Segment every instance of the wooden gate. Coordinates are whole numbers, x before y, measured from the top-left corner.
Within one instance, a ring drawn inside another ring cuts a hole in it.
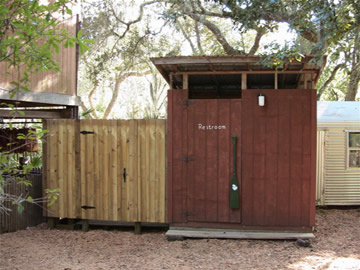
[[[241,188],[241,100],[235,99],[188,99],[187,90],[173,90],[168,93],[169,100],[168,157],[168,221],[174,223],[219,222],[230,223],[234,222],[241,223],[241,209],[230,209],[229,198],[233,168],[233,154],[232,135],[237,137],[236,157],[238,186]]]
[[[59,188],[61,194],[57,202],[52,206],[48,208],[45,215],[52,217],[60,217],[118,221],[143,222],[165,222],[165,120],[47,120],[44,127],[50,131],[50,135],[46,139],[44,150],[45,163],[44,186],[49,189]]]

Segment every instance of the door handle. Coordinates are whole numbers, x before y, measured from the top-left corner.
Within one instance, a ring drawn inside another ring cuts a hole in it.
[[[126,168],[123,168],[123,180],[125,184],[126,182]]]

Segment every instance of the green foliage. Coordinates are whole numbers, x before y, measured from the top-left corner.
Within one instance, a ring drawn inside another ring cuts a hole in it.
[[[301,62],[301,61],[305,56],[300,52],[300,48],[296,46],[293,46],[288,43],[287,43],[283,46],[282,46],[277,43],[272,43],[264,46],[265,50],[266,50],[265,53],[261,54],[261,62],[266,66],[277,69],[281,69],[285,67],[283,66],[292,62],[295,61]]]
[[[143,1],[107,1],[95,1],[90,4],[83,4],[83,36],[89,39],[93,39],[96,43],[89,45],[90,49],[80,58],[80,84],[80,93],[84,102],[83,111],[88,112],[88,116],[95,118],[111,118],[113,108],[130,107],[129,103],[133,102],[133,95],[139,96],[144,87],[140,83],[136,85],[134,81],[146,83],[145,77],[153,72],[149,57],[170,54],[178,55],[180,45],[167,35],[162,33],[164,25],[153,19],[154,15],[149,12],[150,7],[154,12],[157,7],[156,3]],[[138,93],[133,93],[128,87],[134,85],[133,91]],[[129,113],[133,115],[139,116],[137,113]]]
[[[4,63],[13,70],[13,74],[17,74],[16,80],[12,82],[11,97],[12,99],[17,91],[29,91],[28,85],[30,81],[30,74],[42,71],[60,71],[60,67],[54,59],[54,54],[59,53],[61,48],[65,48],[72,47],[78,44],[81,53],[85,52],[88,48],[86,44],[91,44],[90,40],[82,37],[81,31],[75,36],[68,32],[64,26],[72,16],[72,5],[76,4],[76,0],[56,0],[52,1],[22,0],[0,0],[0,63]],[[6,201],[16,205],[20,214],[23,210],[23,202],[39,203],[39,201],[29,197],[25,194],[18,196],[6,193],[5,188],[11,181],[15,181],[16,184],[28,186],[30,182],[26,180],[26,175],[35,168],[40,168],[42,165],[41,153],[38,155],[30,153],[28,156],[19,154],[11,151],[2,151],[0,154],[0,212],[9,210],[6,206]],[[41,139],[46,135],[47,131],[43,129],[30,130],[28,134],[18,134],[16,139],[23,140],[30,140]],[[24,116],[24,112],[16,109],[14,105],[8,104],[7,106],[11,109],[10,116]],[[57,199],[56,191],[50,191],[47,199],[52,200]],[[13,126],[10,121],[9,126],[11,130]],[[12,74],[5,74],[8,76]]]
[[[50,206],[54,204],[60,195],[59,189],[57,188],[55,189],[45,189],[45,197],[46,197],[48,202],[48,206]]]
[[[51,70],[60,71],[58,64],[53,57],[55,53],[59,53],[61,47],[71,47],[78,43],[81,51],[86,50],[87,46],[84,44],[90,41],[82,38],[80,33],[75,37],[69,34],[66,29],[61,27],[61,23],[65,20],[70,18],[72,14],[71,5],[75,2],[72,0],[60,0],[52,1],[48,4],[41,4],[41,1],[18,0],[0,0],[0,62],[6,62],[9,67],[12,67],[21,74],[17,80],[12,82],[13,87],[12,91],[13,95],[20,90],[28,91],[29,75],[34,72]]]
[[[349,0],[337,1],[331,0],[315,1],[299,0],[295,1],[291,0],[207,0],[193,1],[167,0],[170,5],[164,16],[173,21],[178,21],[186,16],[195,20],[214,19],[224,22],[231,20],[234,28],[242,34],[261,29],[267,33],[276,31],[280,23],[286,23],[291,30],[298,35],[295,43],[286,43],[282,48],[277,44],[267,44],[266,52],[267,56],[263,55],[263,62],[269,66],[282,67],[286,62],[298,60],[304,55],[312,55],[315,62],[322,65],[323,55],[329,55],[328,61],[329,66],[335,67],[339,64],[344,63],[341,69],[346,71],[346,81],[342,80],[342,84],[345,88],[345,100],[354,100],[357,92],[360,75],[360,45],[359,35],[360,29],[360,1]],[[216,25],[221,32],[226,37],[222,23],[216,22]],[[227,50],[227,54],[239,53],[243,54],[242,50]],[[229,42],[235,49],[234,44]],[[278,36],[280,42],[282,37]],[[333,76],[328,78],[337,78]]]
[[[25,202],[34,203],[39,203],[41,199],[34,199],[26,194],[17,195],[11,194],[5,192],[7,186],[16,183],[16,185],[23,185],[27,187],[31,187],[31,183],[26,176],[35,169],[42,167],[42,160],[41,153],[16,153],[14,149],[10,151],[0,151],[0,212],[8,212],[9,210],[5,203],[10,203],[13,205],[17,205],[17,211],[21,214],[24,209],[23,205]],[[30,129],[28,133],[18,133],[17,139],[24,140],[42,140],[48,131],[43,129]],[[51,199],[55,199],[52,196]],[[47,201],[49,198],[46,198]]]

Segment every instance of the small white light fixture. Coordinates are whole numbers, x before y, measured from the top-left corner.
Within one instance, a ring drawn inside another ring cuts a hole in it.
[[[258,97],[258,105],[260,106],[264,106],[265,104],[265,97],[261,92]]]

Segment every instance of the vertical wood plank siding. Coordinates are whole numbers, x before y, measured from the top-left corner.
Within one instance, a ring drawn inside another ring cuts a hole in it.
[[[76,95],[76,64],[77,60],[76,53],[76,46],[69,48],[61,48],[60,53],[54,53],[54,60],[59,63],[60,72],[50,71],[52,72],[41,71],[36,73],[30,74],[30,82],[29,89],[33,92],[46,92],[59,93],[69,95]],[[21,67],[19,72],[15,71],[14,68],[9,68],[7,62],[2,62],[0,65],[0,89],[8,91],[14,87],[11,84],[12,81],[17,81],[19,74],[23,74],[25,67]],[[75,15],[72,18],[68,19],[61,24],[60,27],[65,29],[69,34],[69,35],[76,36],[76,31],[77,19]],[[11,75],[7,75],[8,72]]]
[[[242,99],[188,99],[187,90],[169,90],[168,163],[168,212],[169,222],[176,226],[187,226],[239,228],[274,228],[308,230],[314,225],[315,208],[316,116],[316,99],[314,90],[242,90]],[[229,192],[233,169],[232,136],[238,136],[237,153],[237,174],[240,190],[240,209],[234,210],[229,208]],[[199,125],[224,125],[227,129],[219,130],[200,130]],[[258,106],[258,96],[261,93],[265,95],[265,107]]]
[[[316,124],[313,118],[316,111],[316,105],[313,101],[315,91],[293,90],[243,90],[243,97],[242,123],[243,129],[243,179],[243,224],[250,225],[296,227],[310,228],[314,225],[315,197],[315,172],[313,162],[315,165],[316,153],[312,148],[316,145]],[[261,93],[265,94],[265,107],[257,106],[257,96]]]
[[[165,222],[165,134],[166,120],[48,120],[45,127],[51,132],[46,141],[46,171],[44,177],[45,188],[59,188],[61,194],[59,200],[52,206],[47,208],[45,215],[53,217],[60,217],[133,222]],[[80,131],[91,132],[88,134],[80,134]]]
[[[4,204],[7,208],[11,209],[11,213],[0,213],[0,233],[11,232],[24,229],[29,226],[29,227],[38,225],[43,221],[42,210],[41,206],[27,202],[23,203],[24,209],[22,213],[20,214],[17,209],[17,205],[14,205],[10,202],[5,202]],[[26,176],[26,178],[32,185],[27,187],[22,184],[18,184],[17,181],[11,180],[11,178],[7,176],[3,176],[6,183],[6,185],[2,187],[6,193],[18,196],[22,195],[23,196],[28,195],[35,199],[38,199],[42,197],[42,189],[41,174],[31,174]]]
[[[65,120],[49,120],[45,121],[44,126],[45,129],[50,131],[44,142],[44,158],[43,189],[59,189],[61,195],[56,203],[51,206],[44,209],[44,216],[55,217],[81,218],[81,201],[77,198],[81,198],[81,180],[76,178],[76,146],[75,141],[76,124],[80,122],[76,120]]]
[[[168,93],[169,102],[168,150],[168,175],[167,179],[168,187],[168,222],[180,224],[189,223],[193,224],[206,222],[215,223],[223,222],[228,223],[241,223],[241,209],[229,209],[229,191],[233,169],[232,136],[237,136],[237,177],[241,188],[241,100],[219,99],[208,100],[194,99],[188,100],[187,90],[173,90]],[[224,126],[220,129],[215,128],[201,129],[198,125],[209,126]]]

